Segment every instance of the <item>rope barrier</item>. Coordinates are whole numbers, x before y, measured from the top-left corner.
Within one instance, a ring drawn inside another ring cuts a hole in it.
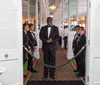
[[[25,50],[29,53],[30,56],[34,58],[37,62],[47,67],[54,68],[58,69],[59,68],[68,64],[72,61],[83,51],[86,46],[87,45],[84,45],[75,56],[76,57],[74,57],[70,60],[67,62],[66,62],[63,64],[55,66],[50,65],[46,64],[41,60],[40,60],[33,56],[31,52],[24,46],[23,46]]]

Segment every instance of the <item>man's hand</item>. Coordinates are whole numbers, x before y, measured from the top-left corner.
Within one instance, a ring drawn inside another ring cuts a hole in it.
[[[76,49],[72,48],[73,51]]]
[[[47,43],[52,43],[52,39],[48,39],[50,40],[47,40]]]
[[[52,39],[49,39],[49,42],[52,43]]]
[[[28,50],[31,50],[31,47],[29,45]]]
[[[47,43],[49,43],[49,40],[47,40]]]

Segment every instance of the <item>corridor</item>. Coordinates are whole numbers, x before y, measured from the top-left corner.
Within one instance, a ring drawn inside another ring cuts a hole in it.
[[[66,80],[70,81],[68,80],[80,80],[80,79],[76,77],[76,75],[73,70],[74,70],[74,69],[71,63],[70,63],[66,65],[57,69],[56,68],[56,73],[55,78],[56,76],[56,81],[62,80],[62,81]],[[64,49],[61,49],[59,45],[57,46],[56,57],[56,65],[60,65],[68,61],[66,57],[66,54]],[[43,76],[43,72],[44,68],[43,70],[43,65],[42,65],[38,63],[36,63],[35,68],[37,71],[38,69],[38,73],[33,73],[30,78],[30,82],[32,80],[42,80]],[[41,53],[41,57],[40,60],[43,60],[43,54],[41,51],[40,55]],[[51,79],[49,78],[48,78],[49,80]]]

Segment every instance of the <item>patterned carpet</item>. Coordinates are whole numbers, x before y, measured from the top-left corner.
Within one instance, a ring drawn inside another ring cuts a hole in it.
[[[72,66],[70,62],[69,64],[62,67],[56,70],[56,72],[55,79],[56,77],[55,81],[80,81],[80,78],[77,78],[75,73],[73,72],[74,68]],[[42,81],[43,75],[43,65],[42,65],[38,63],[36,63],[35,69],[39,72],[37,73],[32,73],[30,78],[29,81]],[[65,63],[67,60],[66,54],[67,52],[65,54],[65,50],[60,48],[61,47],[57,46],[58,47],[56,53],[56,65],[59,65]],[[43,60],[43,54],[41,51],[41,56],[40,60]],[[50,80],[50,78],[47,79]],[[29,83],[28,85],[30,85]]]

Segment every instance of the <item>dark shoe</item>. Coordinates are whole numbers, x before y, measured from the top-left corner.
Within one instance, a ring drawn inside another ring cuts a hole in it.
[[[79,72],[76,70],[74,70],[74,72]]]
[[[79,73],[78,75],[77,73],[77,77],[84,77],[84,75]]]
[[[25,74],[24,77],[27,77]]]
[[[31,72],[35,73],[34,72],[36,73],[39,72],[33,69],[31,69]]]
[[[55,79],[55,77],[50,77],[51,79]]]
[[[27,70],[32,70],[29,68],[27,68]]]

